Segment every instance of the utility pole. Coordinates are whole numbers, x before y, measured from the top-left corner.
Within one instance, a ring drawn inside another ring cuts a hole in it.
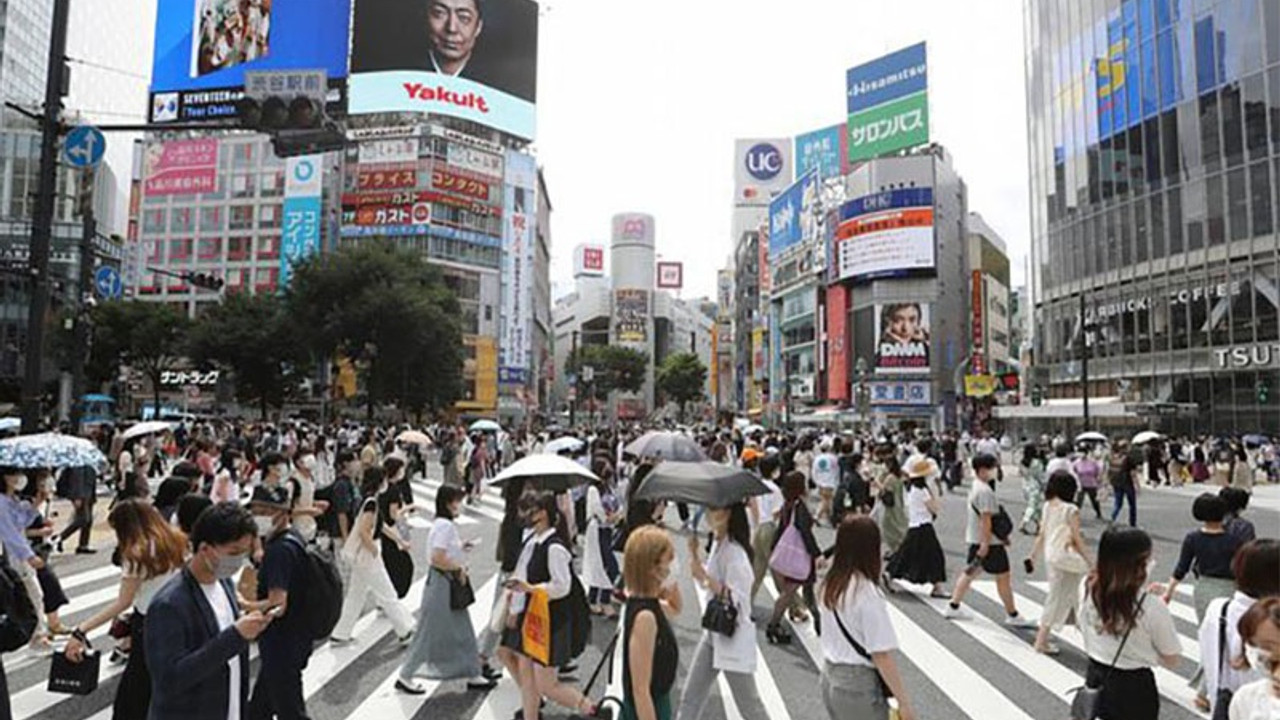
[[[96,173],[91,167],[83,172],[80,199],[80,208],[83,224],[79,250],[79,276],[77,284],[77,299],[73,331],[72,366],[72,400],[70,416],[71,432],[80,434],[83,409],[80,399],[86,392],[85,366],[89,356],[89,312],[92,305],[94,262],[94,242],[97,232],[96,218],[93,211],[93,190]]]
[[[578,399],[578,381],[581,368],[577,367],[578,343],[579,331],[573,329],[571,339],[571,352],[569,366],[573,368],[571,376],[572,378],[572,394],[570,402],[570,415],[569,422],[571,430],[576,427],[576,410]]]
[[[37,430],[41,412],[42,380],[42,361],[44,356],[45,318],[49,307],[51,290],[48,272],[56,189],[57,149],[66,76],[65,54],[69,19],[69,0],[54,0],[53,21],[50,42],[42,123],[41,152],[36,202],[29,252],[31,298],[29,307],[24,358],[24,380],[22,398],[21,433],[32,433]]]
[[[1082,391],[1083,430],[1087,432],[1090,428],[1090,411],[1089,398],[1090,394],[1089,377],[1089,361],[1091,350],[1089,343],[1089,339],[1093,326],[1088,321],[1086,315],[1086,294],[1082,288],[1079,303],[1079,307],[1081,326],[1081,367]]]

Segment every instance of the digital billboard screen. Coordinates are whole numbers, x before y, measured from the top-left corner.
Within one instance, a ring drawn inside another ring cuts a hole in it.
[[[538,28],[538,5],[531,0],[356,0],[351,61],[350,110],[353,114],[387,112],[426,112],[462,118],[529,140],[535,137]]]
[[[328,80],[331,109],[340,108],[347,75],[347,49],[350,26],[351,0],[166,0],[158,3],[150,97],[149,120],[154,123],[226,120],[235,115],[235,104],[243,95],[246,71],[325,70]]]
[[[933,196],[931,188],[904,188],[857,198],[841,206],[840,222],[835,235],[835,255],[838,279],[864,280],[933,270],[935,266]]]

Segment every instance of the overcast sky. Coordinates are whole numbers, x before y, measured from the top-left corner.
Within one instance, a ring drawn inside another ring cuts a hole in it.
[[[720,1],[654,0],[639,3],[593,0],[547,0],[542,3],[537,148],[553,205],[553,279],[564,293],[571,288],[572,248],[583,241],[607,243],[612,213],[639,210],[656,215],[658,253],[665,259],[685,261],[685,296],[714,295],[715,275],[731,251],[730,220],[733,191],[733,139],[740,137],[788,137],[845,120],[845,69],[921,40],[928,41],[932,138],[946,146],[968,186],[970,210],[980,212],[1009,245],[1018,282],[1029,243],[1022,8],[1019,0],[857,0]]]

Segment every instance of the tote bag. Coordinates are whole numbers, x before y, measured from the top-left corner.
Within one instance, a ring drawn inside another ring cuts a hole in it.
[[[528,657],[545,665],[550,662],[551,622],[548,594],[544,590],[535,589],[529,597],[522,628],[522,652]]]
[[[809,578],[811,567],[811,560],[805,547],[799,531],[793,521],[787,527],[778,541],[770,558],[769,567],[784,577],[798,582]]]

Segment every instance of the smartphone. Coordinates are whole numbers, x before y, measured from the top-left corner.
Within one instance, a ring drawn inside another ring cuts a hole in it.
[[[270,607],[264,614],[268,617],[274,619],[278,618],[283,614],[284,610],[283,606],[277,606]]]
[[[1034,573],[1034,564],[1032,560],[1028,558],[1029,559],[1024,559],[1023,563],[1025,572],[1030,575]]]

